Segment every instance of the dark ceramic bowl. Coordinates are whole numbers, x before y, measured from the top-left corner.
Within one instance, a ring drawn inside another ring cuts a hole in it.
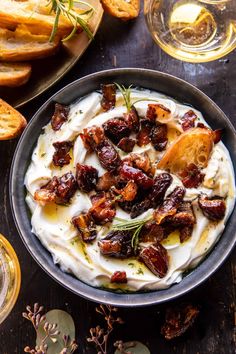
[[[38,264],[55,280],[68,289],[77,294],[93,301],[120,306],[141,306],[155,304],[170,300],[186,293],[203,282],[219,268],[234,247],[236,240],[236,208],[233,212],[219,241],[206,259],[178,284],[174,284],[169,289],[143,293],[123,294],[113,292],[92,287],[82,282],[71,275],[63,272],[54,263],[49,253],[32,233],[29,214],[25,200],[24,177],[26,170],[31,159],[32,151],[36,143],[42,127],[49,122],[54,110],[54,103],[59,102],[67,105],[79,98],[99,88],[102,83],[117,82],[128,86],[132,84],[162,92],[180,101],[192,105],[201,111],[212,128],[224,128],[224,136],[223,140],[230,152],[232,160],[235,164],[236,158],[236,133],[233,126],[225,115],[213,101],[195,87],[180,79],[160,72],[142,69],[131,69],[127,68],[105,71],[89,75],[70,84],[51,97],[38,111],[31,120],[18,143],[12,165],[10,179],[10,197],[12,209],[16,225],[25,245]]]

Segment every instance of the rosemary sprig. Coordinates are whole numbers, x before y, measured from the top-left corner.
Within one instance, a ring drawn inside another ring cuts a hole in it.
[[[114,219],[120,222],[112,226],[112,230],[117,231],[133,231],[133,234],[131,244],[135,251],[136,251],[137,247],[138,247],[139,237],[141,231],[144,225],[154,217],[150,216],[149,217],[142,219],[131,220],[127,220],[120,218],[115,217],[117,218]]]
[[[127,88],[123,85],[118,85],[120,84],[116,83],[115,84],[121,93],[123,97],[125,104],[125,105],[127,108],[127,112],[129,113],[132,107],[133,106],[137,103],[139,102],[146,101],[156,102],[160,102],[161,101],[151,98],[142,98],[137,100],[133,102],[132,103],[131,94],[132,85],[131,85]]]
[[[54,39],[57,32],[60,16],[64,16],[70,21],[73,26],[71,33],[65,38],[61,41],[68,41],[76,32],[79,24],[83,30],[88,36],[90,39],[94,37],[88,25],[88,20],[93,14],[95,10],[90,4],[85,1],[79,0],[48,0],[48,6],[51,6],[50,13],[55,13],[55,19],[52,31],[50,37],[50,41],[51,43]],[[80,4],[87,7],[87,9],[78,14],[74,9],[75,4]]]
[[[121,93],[123,97],[125,104],[127,108],[127,111],[130,112],[132,106],[131,99],[131,91],[132,85],[131,85],[127,88],[126,89],[124,85],[118,85],[120,84],[116,83],[115,84]]]

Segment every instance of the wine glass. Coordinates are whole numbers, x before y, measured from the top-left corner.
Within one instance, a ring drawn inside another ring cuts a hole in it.
[[[236,0],[145,0],[145,14],[148,27],[155,41],[165,52],[174,57],[181,60],[195,63],[206,62],[221,58],[236,48]]]
[[[0,325],[4,321],[11,311],[17,299],[19,293],[21,281],[21,274],[19,262],[15,252],[10,243],[0,234]]]

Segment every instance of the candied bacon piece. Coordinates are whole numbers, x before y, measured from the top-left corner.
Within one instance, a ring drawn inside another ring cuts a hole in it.
[[[116,214],[116,209],[115,209],[113,200],[110,194],[111,193],[100,192],[96,194],[91,196],[92,207],[89,210],[90,213],[96,224],[100,224],[102,225],[108,222],[112,221]]]
[[[123,164],[120,169],[119,171],[121,179],[123,179],[127,181],[129,180],[133,180],[137,185],[145,189],[148,189],[152,187],[153,185],[153,180],[140,170],[132,167],[125,164]]]
[[[159,224],[163,223],[169,216],[171,216],[175,215],[183,199],[185,193],[184,189],[180,187],[176,187],[173,192],[169,194],[160,207],[154,211],[154,218],[158,225]]]
[[[150,159],[147,153],[145,152],[140,154],[136,153],[132,153],[127,157],[122,160],[123,163],[128,165],[139,169],[146,173],[149,176],[153,176],[154,170]]]
[[[182,182],[185,187],[188,188],[196,188],[203,182],[205,175],[206,174],[201,173],[201,171],[195,164],[191,163],[183,170],[179,174],[182,179]]]
[[[163,151],[166,147],[168,142],[167,131],[167,126],[168,125],[159,123],[154,127],[152,129],[150,135],[151,141],[156,151]]]
[[[213,133],[213,138],[214,144],[217,144],[222,139],[223,131],[222,129],[216,129],[218,130],[214,130]]]
[[[123,118],[113,118],[111,119],[110,119],[103,124],[103,128],[106,136],[115,144],[117,145],[122,138],[127,137],[130,135],[131,131],[127,124]]]
[[[135,107],[133,106],[132,106],[129,112],[125,114],[124,115],[125,122],[126,122],[131,132],[132,131],[137,133],[139,132],[139,128],[140,124],[139,117],[138,113]]]
[[[35,191],[34,196],[34,200],[44,203],[55,202],[56,196],[56,190],[58,186],[59,182],[58,178],[55,175],[50,181],[39,189]]]
[[[117,147],[127,153],[132,152],[136,142],[134,139],[126,137],[125,137],[121,139],[117,145]]]
[[[95,188],[98,178],[98,173],[97,169],[91,166],[85,165],[84,165],[77,163],[76,168],[76,178],[78,186],[81,191],[86,193],[90,192]]]
[[[141,231],[139,237],[140,242],[151,242],[155,243],[157,242],[161,242],[165,237],[164,229],[162,225],[157,225],[155,221],[151,220],[150,220],[143,226]]]
[[[190,111],[187,111],[181,119],[182,123],[181,124],[183,130],[185,131],[189,129],[194,127],[195,126],[195,122],[197,118],[197,116],[193,110],[188,110]]]
[[[166,338],[164,339],[170,340],[180,336],[186,332],[193,324],[195,320],[199,313],[199,311],[197,307],[190,304],[188,305],[183,305],[182,303],[182,305],[178,307],[168,308],[166,312],[165,320],[165,324],[163,325],[161,329],[161,334]]]
[[[159,121],[161,122],[165,122],[170,116],[171,112],[168,108],[161,104],[148,104],[148,108],[146,114],[146,118],[152,122],[155,123]]]
[[[115,170],[120,166],[121,162],[120,156],[112,144],[106,139],[104,139],[96,148],[96,152],[99,160],[103,168],[111,172]]]
[[[159,204],[163,202],[164,197],[167,190],[171,184],[173,179],[171,175],[168,173],[162,173],[155,177],[153,186],[151,190],[148,198],[152,203],[153,207],[155,207]]]
[[[226,210],[226,204],[224,200],[222,199],[209,199],[206,197],[201,197],[198,199],[198,203],[204,215],[209,219],[215,221],[221,220],[224,218]]]
[[[102,98],[101,105],[104,111],[107,111],[115,107],[116,101],[116,85],[114,84],[102,84],[101,87],[103,96]]]
[[[192,204],[193,203],[189,202],[183,201],[180,205],[175,215],[170,217],[166,219],[167,222],[171,222],[171,224],[178,227],[179,226],[193,226],[196,222],[196,218],[193,211]]]
[[[69,112],[70,108],[67,106],[57,103],[55,105],[55,110],[51,120],[51,125],[53,130],[56,131],[60,129],[64,122],[66,122],[68,119]]]
[[[69,154],[70,149],[72,148],[73,144],[71,141],[64,141],[60,142],[57,142],[53,143],[53,145],[56,151],[54,152],[53,157],[53,164],[56,166],[64,167],[62,166],[67,165],[70,163],[71,158]]]
[[[116,273],[115,271],[111,277],[111,283],[113,283],[122,284],[127,283],[127,276],[125,271],[116,271]]]
[[[45,203],[54,202],[58,204],[63,204],[68,203],[70,199],[74,194],[77,188],[77,184],[75,179],[71,172],[69,172],[59,178],[55,176],[45,185],[36,191],[34,195],[34,199],[39,202]]]
[[[144,248],[143,249],[140,253],[139,255],[139,259],[148,267],[151,272],[160,278],[162,278],[167,274],[169,265],[169,259],[167,251],[159,242],[156,242],[156,243]]]
[[[116,186],[117,182],[117,177],[110,172],[107,172],[102,175],[102,176],[98,178],[98,181],[96,185],[96,190],[99,191],[109,191],[112,186]]]
[[[124,188],[119,190],[120,189],[115,188],[113,189],[113,193],[114,193],[121,197],[119,200],[126,201],[133,201],[135,198],[136,197],[138,188],[136,184],[131,180],[125,185],[125,187]]]
[[[112,231],[107,234],[107,236],[98,242],[98,247],[99,245],[100,250],[103,255],[118,258],[127,258],[133,256],[134,254],[131,242],[132,242],[132,232],[128,231]]]
[[[83,131],[84,132],[80,133],[80,136],[86,149],[91,152],[92,151],[94,151],[97,146],[98,145],[105,139],[104,132],[102,128],[97,126],[93,126],[88,128],[83,129]]]
[[[57,203],[63,203],[61,204],[68,203],[75,193],[77,189],[77,183],[72,173],[70,172],[69,172],[60,177],[59,180],[59,184],[56,191],[57,199]]]
[[[82,238],[84,242],[91,242],[96,238],[97,234],[96,227],[94,222],[89,213],[81,213],[81,214],[72,218],[72,224],[78,229],[79,233]]]
[[[140,126],[140,130],[138,133],[136,137],[137,139],[137,145],[140,146],[140,147],[145,146],[151,142],[150,134],[154,125],[152,122],[146,119],[142,119],[140,123],[141,127]]]

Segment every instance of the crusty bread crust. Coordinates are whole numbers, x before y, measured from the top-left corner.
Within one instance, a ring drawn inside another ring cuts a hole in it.
[[[24,84],[28,81],[31,74],[31,65],[27,63],[8,63],[0,62],[0,86],[15,87],[16,87],[20,86]]]
[[[173,173],[177,174],[186,169],[188,165],[192,163],[201,168],[205,168],[207,166],[214,144],[213,138],[213,134],[211,130],[207,128],[195,128],[188,130],[180,135],[167,150],[161,159],[157,166],[159,169],[163,169],[168,170]]]
[[[49,35],[35,35],[30,33],[27,29],[20,25],[15,31],[12,31],[5,29],[0,28],[0,60],[5,61],[27,61],[46,57],[55,54],[59,46],[60,42],[60,38],[57,36],[53,43],[49,42]]]
[[[102,3],[105,10],[106,11],[111,15],[115,17],[119,18],[123,20],[129,20],[138,17],[140,9],[140,0],[128,0],[130,1],[122,0],[101,0]]]
[[[50,5],[47,6],[48,2],[45,0],[35,1],[37,0],[31,0],[20,2],[9,0],[0,0],[0,27],[5,28],[11,29],[15,29],[18,25],[23,24],[27,27],[30,32],[36,34],[46,34],[50,35],[54,24],[55,19],[55,15],[50,13]],[[60,37],[63,37],[71,32],[73,26],[69,20],[61,15],[58,25],[58,29],[57,32]]]
[[[25,127],[27,123],[26,119],[16,110],[0,98],[0,140],[6,140],[11,139],[16,137],[22,132]]]

